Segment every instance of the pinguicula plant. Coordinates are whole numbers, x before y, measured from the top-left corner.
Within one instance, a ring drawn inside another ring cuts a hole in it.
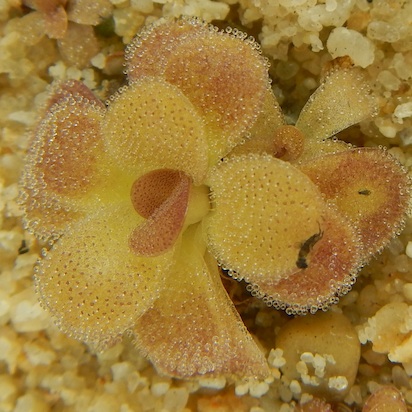
[[[127,83],[104,104],[84,84],[74,80],[54,84],[33,133],[21,182],[21,197],[25,227],[40,239],[52,241],[51,249],[44,252],[35,269],[35,283],[43,306],[49,311],[62,331],[101,350],[117,342],[126,333],[131,334],[138,349],[148,357],[160,373],[179,378],[217,376],[265,378],[270,372],[263,353],[247,330],[221,282],[220,270],[245,283],[252,295],[290,314],[303,314],[327,308],[350,289],[361,267],[400,231],[410,202],[410,183],[405,169],[381,148],[355,148],[333,137],[337,132],[374,114],[377,106],[363,71],[344,59],[332,62],[317,90],[302,111],[295,126],[286,124],[270,85],[267,60],[262,56],[258,43],[237,30],[222,31],[195,18],[162,19],[141,31],[126,50]]]

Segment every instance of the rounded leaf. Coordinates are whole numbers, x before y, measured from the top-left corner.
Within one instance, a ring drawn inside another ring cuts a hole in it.
[[[182,93],[180,89],[160,79],[146,78],[127,87],[118,94],[112,97],[103,125],[103,132],[108,151],[112,157],[113,162],[133,181],[140,176],[152,170],[159,169],[171,169],[180,170],[192,178],[195,184],[201,183],[206,174],[208,162],[208,149],[203,120],[191,103]]]
[[[299,167],[302,171],[311,178],[328,201],[334,204],[359,232],[365,260],[382,249],[401,228],[410,206],[411,198],[411,189],[410,180],[404,168],[386,151],[376,148],[359,148],[317,158]]]
[[[208,134],[210,163],[213,164],[241,142],[256,120],[263,107],[265,95],[269,87],[268,68],[267,61],[261,56],[258,44],[251,38],[246,39],[247,35],[234,29],[232,32],[220,32],[212,26],[206,24],[195,18],[184,18],[179,20],[167,19],[161,20],[139,34],[129,47],[126,54],[127,68],[129,79],[133,82],[145,76],[153,76],[162,77],[170,83],[179,87],[196,108],[205,120]]]
[[[324,203],[319,191],[309,178],[292,165],[267,155],[250,155],[234,157],[221,163],[210,172],[208,182],[211,188],[212,202],[212,212],[205,219],[205,230],[210,249],[220,264],[232,274],[249,282],[257,284],[261,281],[268,278],[277,280],[298,270],[296,263],[301,244],[319,230],[324,208]]]
[[[21,189],[20,200],[24,210],[24,219],[26,227],[41,238],[56,237],[62,232],[69,221],[80,216],[87,203],[86,199],[106,184],[107,172],[107,162],[101,136],[101,124],[104,114],[104,107],[86,86],[77,81],[55,84],[40,120],[33,132],[21,180]]]
[[[247,287],[254,295],[263,296],[264,301],[271,306],[285,310],[289,314],[305,314],[309,312],[314,313],[319,309],[325,310],[332,304],[338,301],[337,297],[348,293],[356,279],[356,275],[361,267],[363,262],[360,251],[360,243],[357,233],[347,221],[335,211],[325,207],[317,231],[302,243],[296,258],[296,266],[300,269],[279,279],[275,277],[267,277]]]
[[[157,297],[163,278],[167,275],[172,259],[172,251],[155,258],[138,257],[129,248],[129,235],[141,219],[134,210],[130,202],[128,204],[95,211],[94,215],[85,218],[72,225],[66,234],[58,240],[37,266],[35,281],[43,305],[47,307],[59,326],[64,332],[97,348],[102,349],[118,340],[125,331],[134,326],[137,320],[152,304]]]
[[[338,58],[332,62],[326,72],[321,84],[311,97],[302,110],[295,126],[300,129],[307,139],[312,140],[324,140],[331,137],[340,131],[348,127],[376,114],[376,100],[372,93],[370,85],[364,71],[357,67],[353,67],[350,61],[346,58]]]
[[[164,169],[160,169],[148,173],[140,178],[133,184],[131,195],[132,204],[139,214],[147,219],[132,232],[129,243],[130,247],[134,253],[144,256],[156,256],[163,253],[171,248],[177,240],[183,226],[188,206],[191,182],[189,177],[178,171]]]
[[[204,245],[195,242],[197,225],[193,225],[186,233],[175,264],[165,280],[163,289],[158,300],[154,304],[137,322],[134,331],[137,345],[153,363],[159,373],[174,377],[186,379],[205,376],[215,377],[224,375],[233,378],[266,378],[270,373],[264,356],[246,329],[222,285],[216,263],[209,255],[202,256]]]

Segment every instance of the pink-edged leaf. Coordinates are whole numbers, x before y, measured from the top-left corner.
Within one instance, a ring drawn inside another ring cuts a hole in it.
[[[75,80],[68,80],[64,82],[57,82],[53,84],[51,88],[50,95],[47,100],[44,110],[49,110],[55,103],[64,104],[71,99],[73,99],[78,102],[84,100],[103,109],[105,108],[104,103],[98,99],[90,89],[83,83],[79,81]]]
[[[24,218],[27,227],[41,237],[55,236],[62,231],[65,224],[83,209],[83,199],[103,183],[106,173],[100,164],[105,157],[101,135],[101,123],[104,113],[103,106],[82,83],[75,81],[69,81],[55,86],[32,136],[21,181],[21,201],[25,213]]]
[[[272,90],[268,89],[265,94],[263,108],[250,132],[250,137],[246,140],[237,146],[230,152],[228,156],[233,156],[253,153],[260,154],[267,154],[274,155],[279,158],[292,158],[299,154],[301,150],[296,151],[297,146],[291,149],[290,145],[285,145],[284,139],[280,138],[278,130],[283,128],[285,124],[285,120],[278,102]]]
[[[154,171],[144,175],[135,182],[132,187],[131,196],[132,203],[136,211],[142,216],[147,218],[147,220],[134,229],[130,237],[130,247],[132,251],[138,255],[147,256],[155,256],[163,253],[171,248],[178,237],[183,226],[188,204],[191,182],[190,178],[182,173],[177,171],[163,169]]]
[[[143,175],[133,183],[131,191],[131,197],[132,203],[136,211],[143,217],[147,219],[170,197],[176,188],[184,178],[184,174],[176,170],[166,169],[158,169]]]
[[[223,376],[242,378],[248,377],[261,378],[266,377],[269,373],[268,367],[262,352],[258,348],[246,329],[222,285],[215,260],[206,265],[198,250],[193,247],[193,239],[189,236],[183,243],[179,260],[165,281],[163,291],[153,307],[138,320],[134,330],[137,345],[150,359],[160,374],[186,379],[204,376],[216,377]]]
[[[320,309],[326,309],[330,304],[338,302],[336,297],[347,293],[355,281],[356,275],[363,263],[358,236],[356,232],[346,220],[335,211],[325,207],[320,221],[318,230],[299,245],[299,251],[296,257],[296,271],[279,279],[267,277],[255,282],[251,289],[257,295],[263,297],[267,303],[278,308],[285,309],[288,314],[303,314],[309,311],[313,313]]]
[[[100,350],[118,341],[127,329],[133,327],[138,317],[148,309],[157,297],[164,277],[172,261],[172,252],[150,259],[139,257],[130,251],[128,243],[129,234],[141,218],[134,212],[132,204],[128,201],[123,204],[113,205],[109,208],[100,208],[71,226],[39,263],[36,269],[35,282],[42,304],[48,309],[61,330],[78,339],[85,341]]]
[[[262,111],[266,92],[269,86],[266,62],[258,52],[252,43],[221,33],[211,32],[207,35],[190,38],[178,47],[168,61],[165,71],[164,76],[167,81],[178,86],[200,112],[205,119],[209,134],[210,157],[212,164],[224,156],[234,147],[240,143],[256,121]]]
[[[220,32],[196,19],[167,19],[159,22],[145,30],[133,41],[126,54],[129,78],[133,82],[144,76],[153,76],[162,77],[168,82],[179,87],[192,103],[206,121],[210,150],[210,162],[214,163],[242,141],[246,132],[250,130],[263,108],[265,94],[269,87],[269,81],[266,61],[260,54],[258,45],[241,32],[234,34]]]
[[[208,25],[204,22],[197,18],[191,17],[186,17],[178,20],[163,18],[150,25],[143,28],[127,47],[125,56],[128,79],[132,82],[142,77],[149,76],[158,76],[163,73],[168,60],[180,44],[185,41],[188,37],[192,37],[209,31]]]
[[[365,261],[382,249],[402,227],[406,214],[410,208],[411,196],[411,183],[406,171],[395,158],[385,151],[378,148],[357,148],[334,154],[318,157],[302,165],[301,169],[318,187],[328,201],[334,204],[343,215],[347,217],[353,226],[357,228],[361,238]]]
[[[111,98],[102,128],[107,149],[113,163],[122,171],[122,175],[134,180],[138,177],[153,170],[160,169],[171,169],[180,170],[192,178],[194,184],[199,184],[204,180],[208,165],[208,146],[203,119],[190,101],[177,86],[173,86],[160,78],[146,77],[124,88]]]
[[[243,278],[250,283],[257,283],[264,278],[278,279],[297,270],[296,261],[301,243],[318,231],[319,224],[324,206],[324,202],[320,192],[307,176],[291,164],[267,155],[252,155],[232,157],[211,170],[208,179],[211,190],[212,212],[203,220],[209,249],[223,267],[236,274],[236,278]]]

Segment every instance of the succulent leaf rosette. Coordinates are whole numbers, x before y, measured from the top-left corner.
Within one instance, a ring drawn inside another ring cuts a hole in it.
[[[78,80],[54,84],[32,137],[21,184],[21,195],[25,227],[41,239],[54,241],[37,265],[34,279],[41,300],[62,330],[100,350],[118,341],[125,332],[131,334],[137,347],[150,359],[160,373],[180,378],[202,376],[265,377],[270,373],[263,353],[247,330],[221,282],[220,270],[248,284],[247,289],[267,304],[291,314],[303,314],[327,308],[350,289],[360,268],[400,230],[411,200],[407,172],[385,151],[378,148],[355,148],[332,137],[341,130],[374,114],[375,102],[363,72],[345,59],[330,62],[320,86],[305,106],[295,126],[287,125],[269,84],[268,63],[254,40],[235,30],[221,31],[195,18],[163,19],[142,31],[126,49],[127,83],[104,104]]]

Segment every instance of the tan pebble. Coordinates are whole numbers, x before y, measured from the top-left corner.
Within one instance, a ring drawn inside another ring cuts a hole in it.
[[[410,258],[412,258],[412,241],[409,241],[407,244],[406,249],[405,251],[407,256]]]
[[[407,412],[407,408],[404,400],[400,391],[392,386],[386,385],[381,387],[369,397],[366,401],[362,410],[362,412]]]
[[[358,372],[361,376],[369,377],[373,378],[372,377],[376,376],[376,368],[370,365],[362,363],[362,364],[359,365]]]
[[[370,65],[374,61],[375,55],[375,46],[370,40],[357,31],[341,27],[336,27],[331,33],[327,42],[327,48],[333,58],[347,55],[351,57],[355,64],[364,68]]]
[[[16,404],[14,411],[17,412],[23,412],[27,411],[38,412],[46,412],[50,410],[49,406],[43,398],[42,399],[41,393],[37,392],[29,393],[23,395],[17,399]]]
[[[375,285],[370,284],[365,286],[361,291],[358,298],[357,303],[357,308],[359,313],[363,316],[368,317],[372,316],[379,310],[380,306],[379,302],[378,291]]]
[[[402,288],[403,295],[404,295],[406,299],[411,300],[412,300],[412,283],[405,283]]]
[[[372,350],[367,350],[362,353],[362,357],[366,360],[369,365],[375,365],[382,366],[386,361],[386,356],[383,354],[377,353]]]
[[[281,328],[277,337],[276,346],[282,349],[286,364],[281,368],[285,376],[291,380],[297,380],[302,382],[302,391],[318,396],[324,397],[328,401],[338,401],[343,399],[353,384],[356,376],[360,355],[360,344],[355,330],[347,318],[343,314],[328,312],[294,319]],[[338,376],[341,381],[348,382],[344,385],[329,385],[330,381],[334,383]],[[302,361],[306,364],[307,368],[301,368]],[[325,362],[318,362],[322,357]]]
[[[408,305],[403,302],[393,302],[384,306],[377,312],[373,318],[369,319],[365,332],[368,340],[372,341],[373,345],[372,348],[375,352],[382,353],[389,353],[392,361],[403,362],[409,362],[412,358],[412,351],[406,347],[402,346],[407,337],[406,335],[409,318]]]
[[[393,384],[400,388],[403,387],[410,389],[409,377],[404,368],[399,365],[395,365],[392,369],[392,380]]]

